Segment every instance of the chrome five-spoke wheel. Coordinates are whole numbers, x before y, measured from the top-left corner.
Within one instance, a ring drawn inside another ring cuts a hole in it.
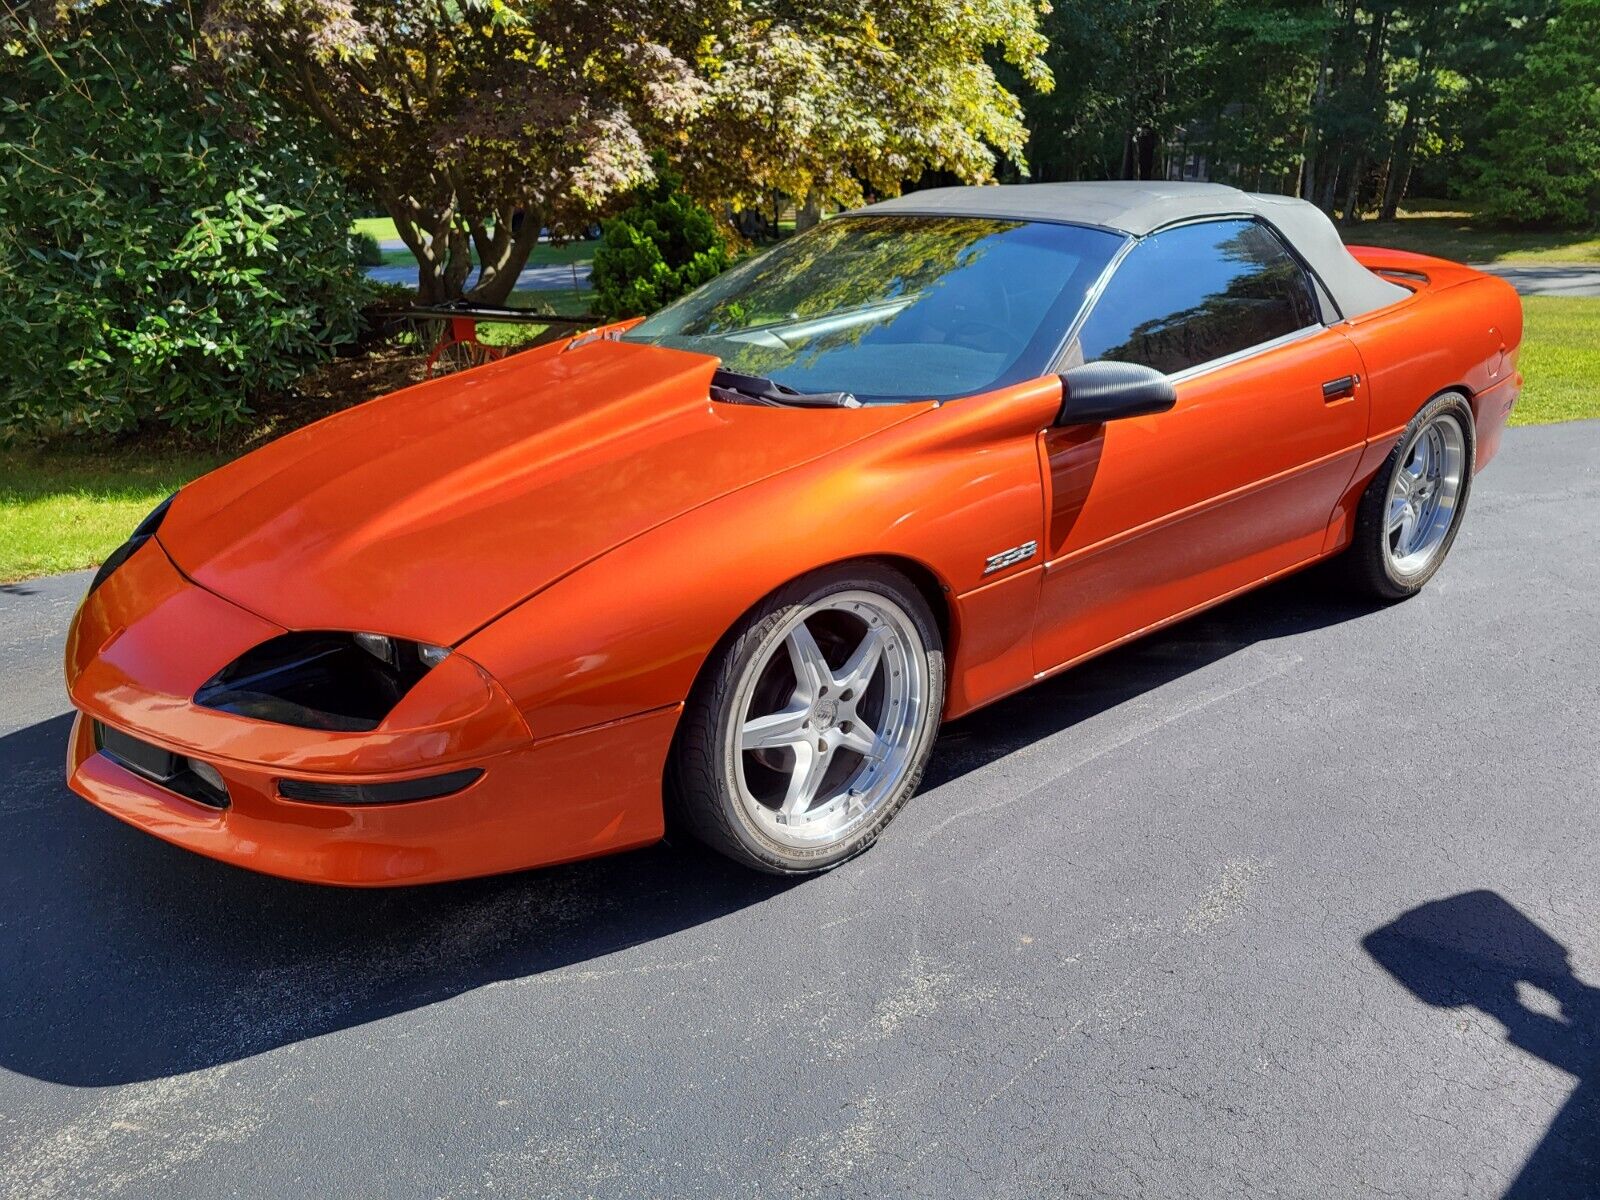
[[[1403,577],[1415,575],[1425,569],[1439,552],[1453,527],[1456,507],[1467,468],[1466,442],[1462,427],[1455,415],[1441,415],[1414,431],[1390,486],[1386,520],[1387,548],[1395,573]]]
[[[1448,391],[1431,400],[1412,418],[1367,486],[1357,510],[1351,545],[1343,560],[1346,576],[1359,592],[1384,600],[1402,599],[1417,593],[1441,566],[1459,529],[1471,486],[1474,462],[1473,413],[1464,395]]]
[[[908,615],[892,601],[870,592],[835,593],[802,609],[772,638],[765,655],[748,666],[735,697],[738,795],[750,816],[780,843],[800,846],[836,840],[869,819],[905,776],[926,702],[926,675],[913,649],[919,637]]]
[[[786,873],[823,869],[866,847],[915,788],[933,741],[944,699],[943,660],[938,631],[917,588],[895,571],[865,564],[822,573],[784,589],[746,618],[689,704],[678,749],[678,799],[690,830],[716,848],[760,868]]]

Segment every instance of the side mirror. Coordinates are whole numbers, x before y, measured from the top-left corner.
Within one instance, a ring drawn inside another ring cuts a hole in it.
[[[1063,373],[1063,402],[1055,422],[1057,426],[1091,424],[1167,411],[1176,404],[1176,390],[1163,373],[1144,365],[1112,361],[1096,361],[1073,368]]]

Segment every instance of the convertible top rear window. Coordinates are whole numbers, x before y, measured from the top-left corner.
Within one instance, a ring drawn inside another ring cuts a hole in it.
[[[951,398],[1033,378],[1048,371],[1090,288],[1124,240],[1118,235],[1078,226],[962,216],[866,215],[835,218],[748,260],[627,332],[624,338],[716,355],[729,370],[768,378],[801,392],[845,391],[868,403]]]

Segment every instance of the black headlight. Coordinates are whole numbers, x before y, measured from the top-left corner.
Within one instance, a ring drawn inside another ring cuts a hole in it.
[[[106,558],[94,576],[89,589],[91,593],[97,588],[141,547],[155,535],[176,495],[175,493],[163,501],[141,521],[127,540]]]
[[[450,653],[447,648],[377,634],[330,631],[303,631],[279,635],[248,650],[206,682],[195,694],[195,704],[274,723],[326,730],[354,732],[374,730],[412,687]]]

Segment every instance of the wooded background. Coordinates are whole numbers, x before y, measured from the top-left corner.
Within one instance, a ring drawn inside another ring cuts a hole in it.
[[[211,433],[253,421],[261,402],[372,329],[360,314],[372,295],[348,236],[352,214],[384,212],[415,263],[417,299],[505,302],[534,251],[612,222],[595,268],[606,312],[653,307],[711,276],[739,253],[837,210],[927,184],[1099,178],[1208,179],[1305,196],[1348,223],[1393,216],[1407,196],[1450,197],[1487,226],[1589,229],[1600,223],[1600,0],[1073,0],[1053,8],[1028,0],[327,0],[0,0],[0,331],[0,439],[136,431],[154,422]]]

